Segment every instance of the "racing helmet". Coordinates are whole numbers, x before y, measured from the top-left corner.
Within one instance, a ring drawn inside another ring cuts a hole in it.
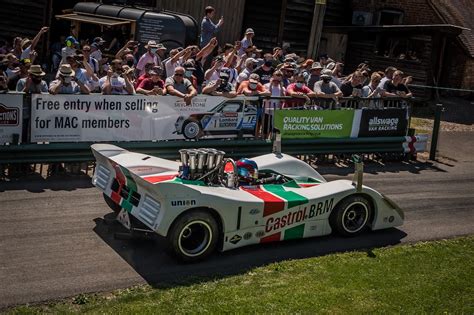
[[[236,164],[237,168],[237,172],[240,180],[250,182],[254,181],[258,179],[258,167],[256,162],[252,160],[245,158],[241,158],[243,159],[238,160]]]

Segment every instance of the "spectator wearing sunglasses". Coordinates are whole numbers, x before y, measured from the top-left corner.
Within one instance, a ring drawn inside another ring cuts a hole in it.
[[[90,66],[93,72],[98,75],[100,71],[100,66],[98,60],[91,56],[91,48],[89,45],[85,45],[82,49],[82,52],[85,59]]]
[[[35,94],[42,93],[48,93],[48,84],[42,79],[45,75],[40,65],[31,65],[28,71],[28,77],[20,79],[17,84],[16,89],[17,92],[22,92],[30,94],[31,93]]]
[[[175,70],[173,75],[167,78],[165,82],[165,86],[168,94],[183,98],[186,104],[190,104],[193,97],[197,95],[197,92],[190,80],[184,77],[185,71],[184,67],[178,66]]]

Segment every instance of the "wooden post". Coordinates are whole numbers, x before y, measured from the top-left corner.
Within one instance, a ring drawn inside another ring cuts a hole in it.
[[[278,36],[277,42],[281,47],[282,43],[284,30],[284,25],[286,13],[287,0],[282,0],[281,12],[280,17],[278,33]]]
[[[315,6],[313,16],[313,20],[309,40],[308,48],[307,52],[308,58],[312,58],[314,59],[317,57],[322,30],[326,6],[326,0],[315,0]]]

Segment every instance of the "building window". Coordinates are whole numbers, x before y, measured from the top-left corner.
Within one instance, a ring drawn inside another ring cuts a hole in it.
[[[377,36],[376,45],[377,48],[375,52],[377,55],[382,56],[386,58],[410,61],[415,62],[420,62],[420,58],[426,46],[426,40],[422,38],[410,37],[389,36],[382,34]]]
[[[403,23],[403,19],[404,15],[403,11],[395,10],[389,10],[385,9],[378,12],[378,13],[377,25],[398,25]]]

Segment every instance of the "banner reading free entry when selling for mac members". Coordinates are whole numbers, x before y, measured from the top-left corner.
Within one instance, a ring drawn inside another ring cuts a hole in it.
[[[354,110],[277,110],[275,113],[275,120],[274,124],[281,132],[282,138],[291,139],[336,138],[347,138],[351,136],[354,116]]]

